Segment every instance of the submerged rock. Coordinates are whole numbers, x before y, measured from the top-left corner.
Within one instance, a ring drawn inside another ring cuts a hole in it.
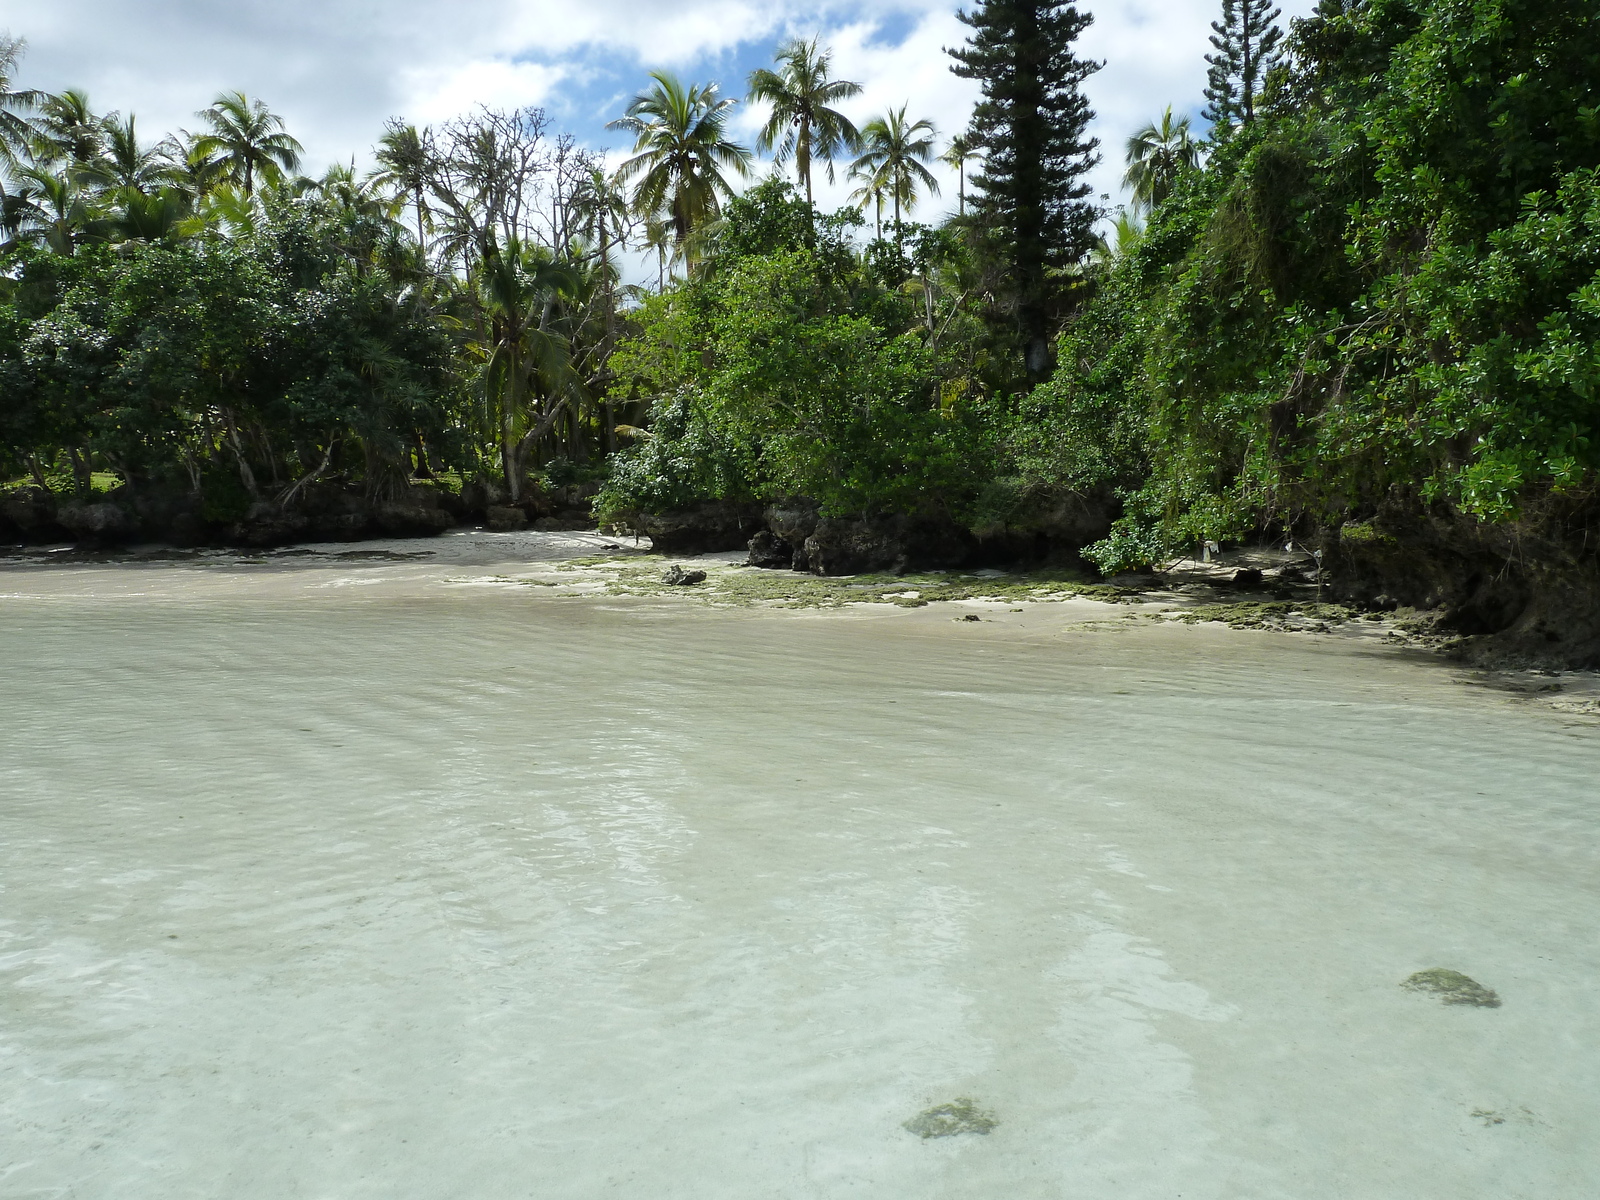
[[[1502,1004],[1497,993],[1463,974],[1446,968],[1432,968],[1415,973],[1400,985],[1407,990],[1436,995],[1447,1005],[1467,1005],[1481,1007],[1498,1007]]]
[[[971,1097],[960,1097],[950,1102],[929,1108],[903,1123],[903,1128],[924,1139],[953,1136],[965,1133],[988,1135],[999,1123],[993,1113],[980,1109]]]
[[[664,583],[675,586],[688,586],[704,582],[707,577],[706,572],[702,570],[686,570],[679,565],[674,564],[664,573],[662,578]]]

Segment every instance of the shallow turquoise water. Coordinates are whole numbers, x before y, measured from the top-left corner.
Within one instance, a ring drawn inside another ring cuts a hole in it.
[[[935,609],[861,616],[766,614],[423,585],[291,594],[240,588],[199,601],[87,595],[0,601],[6,716],[0,728],[0,1193],[8,1197],[993,1197],[1589,1197],[1600,1193],[1600,732],[1464,686],[1444,667],[1305,639],[1193,629],[1090,633],[959,625]],[[1416,969],[1457,968],[1500,993],[1500,1009],[1449,1007],[1397,987]],[[954,1097],[973,1097],[1000,1121],[991,1135],[920,1140],[901,1123]]]

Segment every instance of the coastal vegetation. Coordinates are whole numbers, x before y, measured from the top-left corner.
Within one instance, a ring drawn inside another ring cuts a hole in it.
[[[285,538],[388,519],[425,528],[439,505],[512,524],[590,502],[600,520],[647,530],[662,514],[699,512],[740,541],[764,530],[813,571],[1047,557],[1115,575],[1212,544],[1269,541],[1321,548],[1340,598],[1450,608],[1466,633],[1516,629],[1526,641],[1600,650],[1600,445],[1600,29],[1578,0],[1329,0],[1287,26],[1265,0],[1224,0],[1209,48],[1203,112],[1165,106],[1126,142],[1127,208],[1097,205],[1084,179],[1101,154],[1083,84],[1100,66],[1077,51],[1089,12],[1048,0],[982,0],[951,66],[983,91],[966,129],[937,130],[908,102],[856,123],[844,111],[858,92],[816,38],[786,42],[747,87],[764,120],[753,149],[733,139],[734,94],[660,72],[614,122],[635,144],[617,166],[552,129],[543,113],[479,111],[432,129],[391,122],[365,175],[349,164],[306,178],[299,145],[260,99],[227,93],[199,114],[197,130],[145,143],[132,115],[98,114],[80,92],[48,96],[21,87],[22,42],[0,46],[0,474],[14,482],[6,520],[59,532],[59,514],[112,504],[131,516],[69,517],[104,535],[185,514],[196,537]],[[849,208],[820,212],[814,179],[840,172],[856,187]],[[954,212],[931,219],[935,158],[958,170]],[[629,253],[654,258],[650,285],[624,283]],[[766,527],[774,508],[809,513],[799,525]]]

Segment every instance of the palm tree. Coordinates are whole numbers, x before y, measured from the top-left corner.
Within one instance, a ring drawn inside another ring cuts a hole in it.
[[[491,240],[486,248],[476,276],[487,322],[480,349],[485,355],[484,378],[486,394],[497,409],[502,466],[512,504],[519,502],[528,451],[552,428],[576,388],[569,341],[552,328],[552,318],[559,302],[579,289],[576,273],[512,239],[502,252]]]
[[[676,257],[673,248],[672,227],[669,222],[653,217],[645,218],[643,245],[647,249],[655,252],[658,262],[658,292],[664,291],[669,256]]]
[[[262,101],[249,99],[242,91],[221,94],[209,108],[197,113],[207,124],[210,130],[193,138],[191,151],[203,161],[215,161],[220,168],[222,177],[241,184],[247,196],[253,195],[257,174],[268,183],[278,183],[284,172],[298,169],[303,149],[299,142],[285,132],[282,118],[270,112]]]
[[[864,151],[851,165],[851,177],[874,180],[874,186],[881,186],[892,200],[894,221],[898,229],[901,219],[902,204],[907,209],[914,207],[919,197],[919,184],[935,195],[939,190],[937,181],[924,165],[931,160],[936,130],[926,118],[910,124],[906,115],[907,104],[898,110],[891,110],[884,116],[869,121],[861,130]]]
[[[33,127],[25,114],[35,109],[43,98],[43,94],[35,90],[16,90],[13,86],[18,62],[27,45],[24,40],[0,33],[0,160],[14,161],[15,152],[27,144],[33,133]]]
[[[597,167],[591,167],[587,176],[580,181],[572,198],[570,214],[579,235],[595,244],[597,249],[600,284],[604,305],[604,334],[608,349],[614,332],[616,272],[612,269],[612,248],[625,248],[629,231],[629,210],[626,198],[614,180]]]
[[[757,138],[757,150],[774,151],[775,162],[781,166],[792,154],[798,176],[804,186],[808,204],[813,201],[811,166],[814,157],[827,162],[829,182],[834,181],[833,157],[840,152],[859,149],[860,135],[852,123],[831,105],[860,94],[862,86],[850,81],[830,79],[832,51],[819,49],[816,38],[809,41],[794,38],[780,46],[775,57],[779,71],[760,67],[749,76],[749,100],[770,103],[773,111]]]
[[[102,122],[103,146],[99,157],[86,174],[91,179],[110,189],[132,189],[141,193],[149,193],[162,187],[178,183],[183,176],[175,160],[182,155],[179,148],[169,137],[148,147],[140,145],[136,130],[135,116],[131,114],[124,120],[119,120],[114,113]]]
[[[1168,196],[1181,173],[1198,165],[1200,148],[1190,135],[1190,120],[1187,115],[1174,121],[1172,107],[1168,106],[1158,122],[1152,122],[1129,138],[1126,145],[1127,169],[1122,182],[1132,191],[1132,210],[1150,212]]]
[[[104,143],[104,130],[102,122],[92,111],[87,95],[81,90],[69,89],[57,94],[46,95],[36,103],[38,115],[32,120],[34,155],[43,164],[62,162],[86,166],[100,156]]]
[[[324,206],[331,211],[385,225],[392,225],[395,217],[402,211],[403,199],[382,194],[380,181],[369,174],[365,179],[358,179],[353,159],[349,164],[334,164],[329,166],[321,180],[307,181],[306,191],[314,193]]]
[[[977,160],[981,155],[978,143],[971,134],[965,133],[954,136],[945,152],[940,157],[940,161],[958,170],[958,217],[964,217],[965,180],[965,169],[968,163]]]
[[[725,170],[742,177],[748,174],[752,151],[727,139],[728,112],[737,100],[719,98],[717,84],[685,86],[668,72],[654,72],[652,89],[635,97],[624,116],[606,126],[635,134],[634,154],[617,171],[618,183],[637,178],[633,206],[643,216],[659,215],[672,225],[675,242],[682,248],[694,227],[720,212],[719,198],[733,194]]]
[[[1125,208],[1119,208],[1113,221],[1109,236],[1101,236],[1090,256],[1093,261],[1103,264],[1110,264],[1130,252],[1144,234],[1144,226],[1137,215]]]
[[[406,125],[392,119],[386,126],[375,150],[375,157],[381,169],[372,176],[380,184],[391,187],[407,198],[415,209],[418,247],[426,246],[425,224],[429,217],[426,195],[430,157],[426,139],[414,125]]]
[[[110,222],[111,231],[123,240],[151,242],[171,240],[189,235],[191,204],[189,196],[171,186],[160,188],[150,193],[131,187],[121,189],[121,210]]]
[[[186,237],[204,233],[217,237],[239,239],[254,233],[261,216],[260,207],[255,198],[246,194],[238,185],[225,182],[198,192],[194,214],[185,222],[182,232]]]
[[[852,166],[851,177],[861,179],[863,184],[848,196],[848,201],[863,212],[869,203],[874,206],[875,216],[875,238],[881,238],[881,223],[883,200],[889,189],[889,182],[887,174],[880,170],[866,173],[858,172]]]
[[[198,153],[193,148],[193,135],[185,134],[190,143],[186,148],[180,145],[174,157],[174,176],[179,186],[198,201],[216,188],[234,186],[227,182],[223,161]]]
[[[11,250],[19,243],[22,230],[36,212],[33,204],[34,190],[27,184],[15,191],[8,191],[2,178],[0,181],[0,233],[5,239],[0,245],[0,252]]]
[[[55,174],[42,167],[34,166],[14,172],[29,195],[26,205],[26,214],[19,223],[19,238],[44,244],[57,254],[71,255],[78,244],[103,238],[110,230],[110,224],[102,216],[93,201],[69,174]]]
[[[625,247],[629,226],[629,206],[615,179],[607,177],[599,167],[591,167],[587,176],[579,182],[571,201],[571,215],[577,234],[596,244],[601,270],[609,272],[612,246]]]

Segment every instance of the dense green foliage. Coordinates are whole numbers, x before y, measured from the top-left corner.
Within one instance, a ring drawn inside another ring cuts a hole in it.
[[[204,487],[223,505],[280,492],[339,453],[354,454],[372,488],[402,484],[410,473],[408,455],[419,432],[444,445],[455,414],[446,406],[450,345],[424,294],[409,284],[404,268],[352,260],[350,230],[286,204],[248,241],[140,245],[123,254],[107,246],[85,246],[72,256],[24,251],[0,319],[9,335],[0,346],[0,443],[18,466],[40,475],[61,446],[100,458],[135,489],[152,481]]]
[[[292,181],[280,130],[242,99],[212,122],[256,123],[211,157],[157,154],[115,123],[85,124],[80,101],[62,97],[14,163],[8,267],[0,284],[0,470],[48,481],[112,470],[128,483],[185,481],[223,506],[289,501],[302,480],[331,472],[380,494],[428,464],[477,473],[517,501],[527,477],[611,452],[598,511],[615,519],[708,501],[812,500],[828,514],[949,513],[975,527],[1006,523],[1074,495],[1118,520],[1090,554],[1106,571],[1152,562],[1200,542],[1356,529],[1385,512],[1432,513],[1464,527],[1529,530],[1600,495],[1600,26],[1586,0],[1329,0],[1279,42],[1257,0],[1229,7],[1212,88],[1231,108],[1203,142],[1169,112],[1128,145],[1138,214],[1122,213],[1111,244],[1090,252],[1080,170],[1092,155],[1072,41],[1087,19],[1070,6],[991,0],[976,11],[961,68],[986,80],[986,101],[948,160],[963,167],[981,148],[974,216],[931,228],[894,221],[873,238],[855,209],[825,218],[790,185],[772,181],[729,195],[745,153],[725,139],[726,104],[711,86],[657,79],[662,104],[639,108],[633,197],[528,112],[385,135],[378,180]],[[926,127],[901,110],[877,123],[904,132],[899,174],[868,162],[861,202],[914,198]],[[613,259],[641,225],[660,257],[657,289],[621,289]],[[1025,82],[1060,121],[1041,166],[1018,97]],[[1050,79],[1018,77],[1024,18],[1052,64]],[[1028,344],[1041,329],[1055,339],[1055,373],[1042,384]],[[488,196],[560,196],[539,218]],[[75,171],[44,169],[64,155],[95,156]]]
[[[203,111],[204,133],[142,145],[132,117],[96,116],[80,92],[47,97],[6,91],[19,46],[0,45],[0,106],[26,115],[0,129],[8,159],[0,274],[0,480],[26,478],[48,491],[84,496],[98,473],[114,472],[134,507],[150,487],[221,524],[252,510],[280,515],[305,500],[314,480],[361,491],[372,503],[401,498],[416,477],[477,475],[516,504],[544,467],[569,476],[611,444],[615,414],[600,402],[619,304],[614,246],[626,233],[625,205],[590,157],[551,136],[539,111],[483,112],[432,131],[393,124],[376,151],[381,170],[366,178],[337,165],[319,180],[293,176],[300,147],[262,102],[231,92]]]
[[[925,295],[934,266],[914,261],[950,248],[930,231],[912,231],[909,258],[891,241],[876,242],[862,257],[848,239],[859,218],[852,210],[820,220],[786,183],[768,181],[733,202],[713,252],[714,269],[645,304],[633,317],[634,332],[614,358],[619,400],[638,395],[657,397],[653,433],[643,445],[622,455],[601,503],[607,513],[680,504],[703,498],[735,500],[805,495],[832,513],[908,512],[928,503],[954,502],[971,489],[982,432],[969,392],[969,344],[939,335],[938,325],[955,315],[946,300]]]
[[[1475,522],[1532,519],[1549,496],[1594,489],[1600,226],[1600,39],[1590,6],[1575,0],[1374,0],[1352,4],[1332,0],[1290,37],[1292,66],[1253,123],[1213,149],[1209,163],[1181,181],[1135,249],[1119,260],[1061,341],[1062,371],[1029,404],[1036,417],[1013,436],[1023,468],[1058,485],[1123,488],[1129,509],[1099,558],[1107,568],[1150,560],[1196,539],[1233,537],[1307,521],[1324,526],[1365,519],[1385,504],[1441,505]]]

